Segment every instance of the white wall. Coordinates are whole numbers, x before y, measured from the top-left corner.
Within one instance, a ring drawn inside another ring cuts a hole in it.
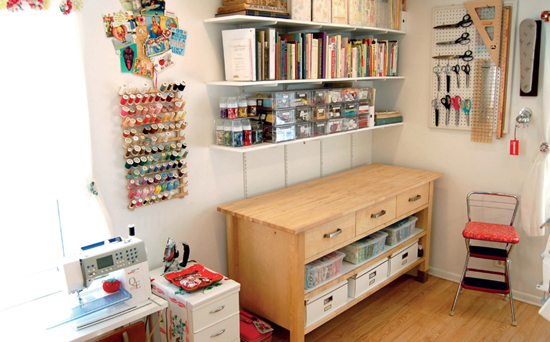
[[[399,67],[401,75],[406,75],[406,80],[401,84],[383,84],[377,88],[377,103],[393,105],[404,114],[405,125],[397,129],[373,133],[373,162],[384,163],[443,172],[445,176],[435,183],[432,247],[430,266],[433,274],[457,281],[462,270],[466,251],[461,233],[467,220],[465,199],[468,192],[474,190],[507,192],[520,195],[522,183],[542,140],[539,136],[542,112],[542,86],[539,82],[539,97],[519,97],[519,53],[516,45],[512,88],[508,90],[512,101],[511,117],[515,118],[523,106],[533,109],[534,117],[528,128],[517,130],[520,143],[520,156],[509,156],[509,144],[512,134],[488,144],[470,142],[469,132],[428,129],[428,120],[431,110],[431,79],[434,75],[431,69],[431,40],[432,32],[431,13],[433,7],[459,5],[463,2],[439,1],[407,1],[408,34],[401,40]],[[521,241],[512,253],[512,282],[516,297],[537,303],[542,294],[534,288],[542,279],[540,255],[544,249],[545,238],[525,237],[519,228]],[[548,0],[519,0],[519,9],[515,13],[518,25],[525,18],[539,19],[541,11],[548,9]],[[544,69],[548,72],[548,66],[541,65],[541,76]],[[548,52],[548,43],[542,50]],[[543,37],[543,42],[549,38]]]
[[[188,29],[188,41],[185,56],[176,59],[177,65],[159,75],[159,82],[185,79],[187,86],[185,92],[188,127],[185,132],[189,148],[188,165],[189,196],[138,209],[132,212],[127,209],[126,187],[121,146],[122,142],[117,91],[121,84],[142,84],[146,79],[130,74],[121,74],[119,58],[115,54],[110,39],[105,37],[102,24],[102,14],[119,10],[120,6],[118,0],[98,0],[87,3],[83,13],[83,45],[87,88],[91,121],[94,170],[95,180],[104,196],[116,235],[127,235],[127,224],[136,223],[137,236],[145,240],[147,246],[150,268],[161,266],[164,245],[169,235],[177,241],[187,241],[191,247],[191,256],[206,266],[223,273],[227,273],[225,216],[215,210],[217,206],[244,198],[243,181],[243,154],[225,152],[208,148],[214,142],[213,121],[217,114],[219,96],[238,93],[237,89],[207,86],[205,82],[221,80],[223,76],[223,61],[221,45],[221,26],[204,24],[203,20],[214,16],[221,0],[194,1],[190,0],[167,0],[167,8],[177,14],[181,28]],[[285,187],[284,147],[277,148],[247,153],[248,192],[251,196]],[[320,141],[288,146],[288,184],[291,185],[320,177]],[[329,138],[323,142],[323,174],[327,175],[350,168],[350,136]],[[354,135],[353,166],[371,163],[371,132],[363,132]]]

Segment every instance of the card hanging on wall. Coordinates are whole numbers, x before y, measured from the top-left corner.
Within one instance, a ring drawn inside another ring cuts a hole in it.
[[[121,65],[121,71],[124,73],[128,73],[133,72],[134,68],[134,64],[137,54],[136,50],[137,48],[135,44],[128,46],[120,51]]]
[[[519,27],[520,57],[520,73],[521,77],[520,82],[520,96],[537,96],[538,88],[538,80],[540,57],[540,50],[541,20],[524,19],[521,23]]]
[[[185,30],[177,28],[171,28],[172,35],[169,40],[170,47],[173,53],[178,55],[182,55],[182,57],[185,53],[185,49],[187,37],[187,30]]]

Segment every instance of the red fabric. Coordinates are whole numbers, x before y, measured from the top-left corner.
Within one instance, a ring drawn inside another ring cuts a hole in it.
[[[497,224],[482,222],[468,222],[463,232],[463,238],[470,239],[514,244],[519,243],[520,239],[518,234],[513,226]]]

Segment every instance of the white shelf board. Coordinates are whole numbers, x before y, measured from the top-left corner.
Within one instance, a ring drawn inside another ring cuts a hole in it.
[[[355,133],[360,132],[378,129],[383,129],[389,127],[399,126],[403,125],[403,122],[399,123],[377,126],[364,128],[356,130],[336,133],[332,133],[332,134],[313,137],[289,141],[279,143],[275,144],[269,143],[264,143],[256,145],[239,147],[232,147],[217,145],[210,145],[210,149],[215,149],[232,152],[243,153],[259,150],[273,148],[286,145],[295,144],[301,143],[309,141],[313,141],[325,139],[341,135],[347,135]]]
[[[385,245],[383,250],[379,254],[372,257],[362,262],[357,264],[353,264],[345,261],[343,261],[342,266],[340,273],[332,278],[309,289],[305,290],[305,294],[306,294],[320,287],[325,285],[326,283],[339,276],[347,273],[354,270],[378,257],[380,254],[392,251],[396,252],[411,243],[414,239],[414,237],[424,232],[424,229],[415,228],[414,229],[409,237],[395,245],[391,246]]]
[[[205,19],[203,23],[212,24],[225,24],[240,25],[241,27],[250,26],[275,26],[292,28],[298,30],[307,30],[334,31],[348,31],[375,34],[406,34],[402,31],[376,27],[369,27],[350,25],[346,25],[295,20],[288,19],[274,18],[256,16],[238,15],[233,15],[231,16],[227,16]]]
[[[365,77],[347,78],[313,79],[284,80],[256,81],[219,81],[207,82],[207,85],[223,86],[242,87],[254,87],[268,87],[272,86],[275,87],[281,84],[320,84],[328,82],[362,81],[375,81],[398,80],[403,80],[406,78],[403,76],[388,76],[384,77]]]

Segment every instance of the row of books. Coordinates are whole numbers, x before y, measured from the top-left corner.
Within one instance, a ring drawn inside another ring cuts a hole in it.
[[[281,34],[274,27],[265,29],[248,29],[226,30],[222,31],[224,50],[224,56],[227,81],[286,80],[347,78],[397,76],[398,41],[382,40],[374,38],[353,39],[337,34],[332,35],[326,32]]]

